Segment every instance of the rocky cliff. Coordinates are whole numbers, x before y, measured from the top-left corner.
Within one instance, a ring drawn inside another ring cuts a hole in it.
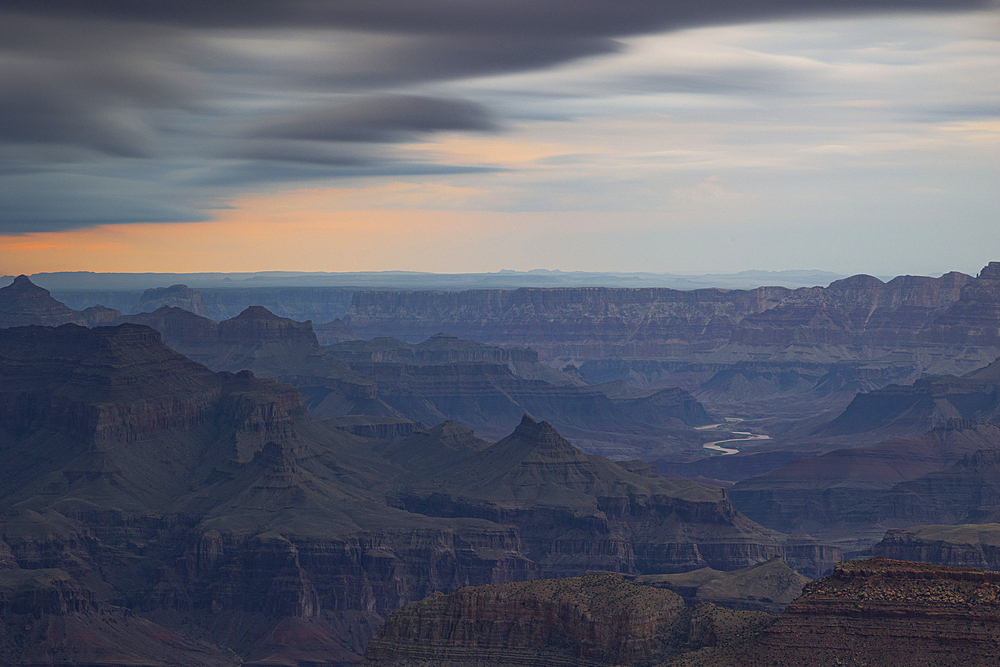
[[[96,667],[183,665],[194,667],[235,667],[239,661],[233,653],[174,632],[131,613],[126,609],[106,603],[63,571],[56,569],[21,569],[15,568],[0,571],[0,662],[6,665],[85,665]]]
[[[438,594],[394,612],[369,644],[364,665],[372,667],[413,667],[424,666],[471,667],[481,665],[596,667],[619,665],[652,666],[674,655],[708,645],[723,646],[740,641],[771,622],[772,617],[759,612],[735,612],[706,604],[690,609],[675,593],[634,584],[612,574],[459,589],[449,595]]]
[[[830,539],[840,540],[846,549],[864,548],[880,538],[886,528],[961,520],[978,506],[983,483],[973,489],[973,467],[981,470],[980,478],[988,477],[981,449],[1000,447],[1000,428],[996,425],[954,420],[919,437],[894,439],[872,446],[837,450],[817,457],[801,458],[767,473],[738,482],[730,491],[735,506],[764,525],[789,532],[804,532]]]
[[[894,348],[911,341],[933,325],[934,318],[956,306],[950,317],[962,320],[960,303],[997,302],[998,295],[989,266],[977,279],[955,272],[936,278],[901,276],[886,283],[864,274],[835,282],[824,288],[759,288],[755,290],[696,290],[587,288],[496,290],[460,292],[356,292],[345,321],[361,336],[390,335],[407,340],[420,339],[438,331],[500,345],[528,345],[548,359],[651,358],[677,358],[714,349],[755,350],[758,355],[793,346],[840,348],[839,356],[858,354],[865,348]],[[965,334],[952,334],[923,342],[962,344],[972,340]],[[972,344],[993,345],[986,338]]]
[[[997,395],[1000,384],[1000,362],[975,370],[961,377],[949,376],[933,376],[917,380],[911,385],[892,385],[857,396],[842,414],[814,432],[818,436],[842,436],[862,433],[881,437],[908,436],[916,435],[954,419],[987,422],[1000,420],[1000,400]]]
[[[881,557],[954,567],[973,568],[994,571],[1000,570],[1000,523],[980,523],[974,524],[917,526],[912,528],[888,530],[880,542],[872,546],[869,553]]]
[[[781,534],[765,531],[734,510],[723,488],[690,482],[652,478],[636,474],[602,457],[585,455],[565,440],[546,422],[537,423],[525,416],[513,434],[492,446],[456,454],[432,468],[421,468],[402,478],[403,488],[396,497],[399,508],[431,516],[482,518],[518,526],[525,552],[546,576],[565,576],[589,570],[641,573],[679,572],[707,566],[728,571],[763,561],[777,555],[785,556],[803,571],[818,577],[840,557],[839,550],[792,543]]]
[[[670,667],[775,665],[781,667],[803,665],[841,665],[853,667],[913,667],[985,665],[996,663],[996,643],[1000,637],[1000,622],[995,611],[1000,600],[1000,573],[875,558],[838,564],[832,576],[806,585],[801,597],[787,607],[778,620],[750,642],[732,649],[710,649],[669,662]]]

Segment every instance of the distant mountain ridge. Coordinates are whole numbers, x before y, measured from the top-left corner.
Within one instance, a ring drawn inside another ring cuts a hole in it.
[[[330,287],[396,289],[450,289],[582,286],[636,287],[669,287],[677,289],[712,287],[731,289],[743,289],[767,285],[779,285],[789,287],[825,285],[845,275],[817,270],[789,270],[779,271],[749,270],[736,273],[686,274],[639,272],[602,272],[539,270],[521,271],[504,270],[491,273],[465,273],[447,274],[405,271],[359,272],[286,272],[278,271],[247,273],[124,273],[58,272],[31,274],[35,282],[55,291],[140,291],[172,284],[183,283],[198,288],[287,287]],[[13,276],[2,276],[0,286],[7,285]]]

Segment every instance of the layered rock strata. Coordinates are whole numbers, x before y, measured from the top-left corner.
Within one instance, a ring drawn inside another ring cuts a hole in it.
[[[937,525],[918,526],[906,529],[894,529],[887,531],[882,540],[870,548],[871,554],[888,558],[955,567],[969,567],[1000,572],[1000,523],[981,523],[979,524]]]
[[[211,639],[256,664],[340,664],[356,660],[383,616],[407,602],[461,586],[533,579],[546,572],[577,575],[594,566],[621,571],[674,571],[709,564],[728,570],[789,550],[785,537],[766,531],[733,510],[720,488],[658,480],[575,450],[547,425],[530,422],[499,447],[483,443],[453,424],[391,443],[368,441],[332,428],[309,415],[294,387],[244,373],[215,373],[164,346],[157,331],[137,324],[115,326],[0,329],[0,536],[9,550],[0,549],[0,562],[26,570],[59,569],[94,594],[99,603],[126,607],[175,633]],[[449,490],[427,465],[435,456],[451,462],[456,486]]]
[[[842,665],[850,667],[929,667],[935,665],[987,665],[996,663],[996,644],[1000,636],[1000,619],[995,611],[1000,600],[1000,573],[971,569],[961,569],[878,558],[840,563],[832,576],[807,585],[801,597],[787,607],[782,615],[755,640],[738,649],[707,651],[693,659],[690,655],[670,663],[671,667],[702,665],[732,666],[741,665]]]
[[[729,570],[783,555],[803,571],[818,577],[840,557],[839,550],[807,542],[791,543],[781,534],[764,531],[734,510],[723,488],[707,485],[653,478],[632,472],[602,457],[582,454],[546,422],[535,422],[526,416],[510,436],[487,448],[470,446],[432,468],[418,468],[402,479],[405,488],[395,497],[399,507],[424,515],[480,518],[518,526],[526,553],[545,576],[566,576],[590,569],[630,573],[666,573],[690,570],[694,564]]]
[[[886,528],[967,520],[980,506],[1000,503],[986,481],[997,468],[992,458],[980,449],[1000,447],[1000,425],[953,420],[918,437],[893,439],[873,446],[836,450],[821,456],[798,459],[767,473],[740,481],[730,491],[735,506],[758,522],[778,530],[810,533],[829,539],[835,537],[855,544],[852,548],[864,548],[880,538]]]
[[[422,667],[426,666],[471,667],[475,665],[597,667],[627,664],[638,667],[654,665],[673,655],[708,645],[724,645],[739,641],[771,622],[772,617],[758,612],[735,612],[705,604],[691,609],[674,593],[634,584],[612,574],[459,589],[449,595],[438,594],[394,612],[368,645],[364,665],[372,667]]]

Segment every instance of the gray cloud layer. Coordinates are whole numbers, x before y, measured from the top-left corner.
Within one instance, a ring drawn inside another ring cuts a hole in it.
[[[0,233],[63,229],[102,222],[191,220],[202,202],[220,198],[241,185],[381,174],[445,173],[457,168],[417,162],[395,154],[390,145],[442,131],[497,132],[503,119],[480,102],[416,94],[406,88],[418,83],[534,69],[618,49],[616,37],[691,26],[818,14],[920,10],[953,11],[987,6],[986,0],[762,0],[751,3],[728,0],[422,0],[238,0],[200,2],[113,0],[6,0],[0,7],[0,191],[9,193],[0,203]],[[247,46],[242,56],[230,47],[242,41],[300,45],[274,57]],[[667,83],[692,91],[720,83],[676,77]]]

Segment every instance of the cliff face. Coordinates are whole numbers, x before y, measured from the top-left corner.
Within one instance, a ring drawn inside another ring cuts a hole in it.
[[[892,385],[867,393],[858,394],[841,415],[814,433],[820,436],[838,436],[865,432],[879,434],[883,437],[916,435],[955,419],[988,422],[1000,419],[1000,400],[997,393],[1000,388],[1000,362],[959,377],[948,375],[918,379],[910,386]]]
[[[931,524],[959,524],[1000,520],[1000,449],[993,448],[968,453],[952,466],[897,485],[866,505],[857,507],[851,514],[861,520],[877,521],[887,527],[901,527]]]
[[[936,278],[901,276],[887,283],[866,275],[836,281],[826,288],[679,291],[664,289],[532,289],[456,292],[356,292],[345,320],[361,336],[390,335],[412,341],[439,331],[500,345],[529,345],[547,359],[594,359],[619,357],[676,358],[732,345],[764,351],[796,345],[847,348],[860,355],[862,348],[891,348],[911,342],[941,314],[960,303],[998,299],[988,269],[976,279],[955,272]],[[972,338],[942,334],[932,341],[959,345]],[[961,308],[948,317],[964,322]],[[975,344],[994,345],[984,337]]]
[[[0,571],[0,661],[9,665],[89,665],[94,666],[181,664],[196,667],[228,667],[237,665],[234,654],[191,639],[131,614],[125,609],[100,601],[94,593],[73,580],[65,571],[49,569],[24,570],[16,568]]]
[[[816,457],[799,459],[767,473],[740,481],[730,491],[735,506],[762,525],[789,532],[804,532],[830,539],[848,540],[844,547],[862,548],[879,539],[886,528],[960,520],[982,502],[970,487],[974,485],[970,473],[976,462],[985,465],[982,455],[974,455],[978,450],[1000,446],[1000,426],[955,420],[918,437],[893,439],[874,446],[838,450]],[[964,506],[960,503],[957,496],[964,496]]]
[[[566,576],[589,570],[641,573],[679,572],[706,566],[729,571],[780,555],[798,559],[797,567],[817,577],[841,556],[838,550],[812,552],[789,543],[782,535],[765,531],[734,510],[723,488],[640,476],[602,457],[585,455],[567,442],[546,422],[537,423],[525,417],[512,435],[489,447],[464,454],[431,470],[416,470],[403,480],[405,489],[396,496],[399,508],[430,516],[479,518],[518,526],[526,553],[545,576]]]
[[[512,291],[476,290],[465,292],[356,292],[345,320],[362,338],[385,334],[406,340],[420,340],[441,331],[460,337],[494,344],[528,346],[547,358],[563,357],[584,359],[596,357],[633,356],[662,357],[715,348],[728,341],[735,323],[752,313],[761,312],[776,305],[792,291],[785,288],[761,288],[751,291],[642,289],[583,288],[542,289],[524,288]]]
[[[1000,573],[937,566],[879,558],[840,563],[830,577],[806,585],[801,597],[787,607],[778,619],[755,638],[739,647],[705,650],[669,661],[664,667],[733,667],[751,665],[839,665],[863,667],[920,667],[994,664],[1000,627],[995,608],[1000,598]]]
[[[769,623],[772,618],[759,612],[735,612],[705,605],[689,609],[675,593],[634,584],[613,575],[594,575],[584,577],[461,589],[449,595],[435,595],[394,612],[368,646],[365,665],[376,667],[435,665],[462,667],[485,664],[538,666],[556,664],[574,667],[595,667],[627,664],[639,667],[654,665],[676,654],[709,645],[724,645],[735,642]]]
[[[1000,570],[1000,524],[994,523],[952,525],[929,525],[906,529],[895,529],[887,531],[883,539],[870,549],[870,553],[883,557],[953,567],[970,567],[993,571]]]

